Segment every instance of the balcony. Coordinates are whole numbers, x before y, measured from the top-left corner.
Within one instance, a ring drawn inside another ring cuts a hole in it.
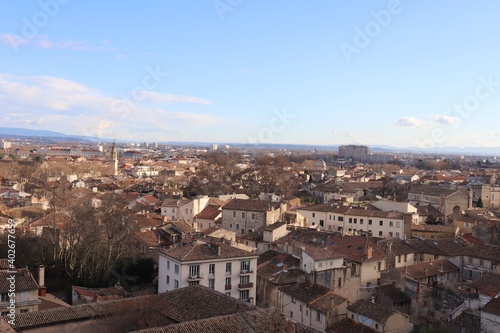
[[[203,279],[203,274],[199,274],[197,275],[189,275],[187,280],[190,281],[199,281]]]
[[[240,284],[238,285],[238,289],[241,290],[249,289],[253,288],[253,283],[249,283],[245,284]]]
[[[241,270],[239,273],[240,276],[249,275],[253,273],[253,269],[249,269],[247,270]]]
[[[232,285],[225,285],[225,290],[231,290],[232,289]]]

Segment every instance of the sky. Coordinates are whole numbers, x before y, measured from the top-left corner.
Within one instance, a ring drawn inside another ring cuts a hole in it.
[[[473,1],[352,1],[216,0],[86,1],[64,0],[16,1],[0,0],[0,126],[47,130],[134,142],[155,142],[178,141],[218,143],[272,143],[321,145],[356,144],[430,148],[450,146],[500,147],[500,19],[500,2],[495,0]]]

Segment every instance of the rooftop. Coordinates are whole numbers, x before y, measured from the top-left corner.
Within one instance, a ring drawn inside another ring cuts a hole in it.
[[[347,307],[348,310],[371,319],[379,323],[385,323],[390,317],[398,312],[391,309],[382,305],[375,304],[368,300],[358,300],[357,302]]]
[[[190,261],[198,261],[218,259],[223,259],[247,257],[256,257],[258,256],[250,252],[239,249],[227,244],[222,243],[215,245],[204,243],[193,243],[180,246],[165,250],[160,251],[161,254],[183,262]],[[220,255],[218,255],[217,247],[220,247]]]

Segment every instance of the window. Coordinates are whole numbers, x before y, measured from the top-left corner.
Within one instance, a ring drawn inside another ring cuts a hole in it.
[[[225,272],[226,270],[226,275],[230,275],[232,270],[231,263],[229,262],[230,263],[226,263],[226,267]]]
[[[240,279],[240,284],[246,285],[250,283],[250,276],[248,275],[244,275],[246,276],[241,276]]]
[[[230,224],[230,229],[232,229],[232,224]]]
[[[231,292],[225,292],[226,297],[227,296],[231,296]]]
[[[379,222],[380,227],[381,226],[383,226],[383,222],[381,219]]]
[[[360,219],[360,224],[363,224],[363,219]]]
[[[482,259],[480,259],[480,261],[479,265],[482,267],[484,267],[484,260]]]
[[[379,326],[376,322],[375,327],[378,331]]]
[[[379,231],[379,236],[383,236],[383,232],[381,231]]]
[[[255,219],[256,218],[256,214],[254,213],[252,213],[251,216],[252,219]]]
[[[316,320],[317,322],[321,322],[321,313],[318,311],[316,311]]]
[[[290,318],[293,318],[293,311],[290,311]]]
[[[174,288],[177,289],[179,288],[179,281],[178,280],[174,280]]]
[[[190,286],[199,285],[199,281],[197,280],[195,281],[189,281],[188,284]]]
[[[332,219],[332,215],[329,215],[329,219],[331,222]]]
[[[292,297],[291,301],[292,303],[296,303],[296,301],[294,297]]]
[[[469,264],[473,265],[471,264],[473,264],[473,259],[474,258],[470,257],[468,259]]]
[[[381,262],[378,262],[377,264],[378,268],[377,266],[379,272],[380,270],[381,272]]]
[[[391,227],[393,227],[393,223],[391,220],[389,223],[390,228]]]
[[[170,262],[171,261],[167,260],[167,270],[170,270]]]
[[[190,265],[189,268],[189,274],[191,277],[195,277],[195,278],[199,277],[200,273],[200,265]]]
[[[226,277],[225,280],[225,286],[231,286],[231,279],[230,277]]]
[[[169,275],[166,275],[166,283],[168,286],[170,282],[170,278]]]
[[[177,274],[179,274],[179,265],[175,264],[174,268],[174,272]]]
[[[236,211],[233,211],[233,218],[236,218]]]
[[[400,238],[398,237],[400,237],[400,233],[398,232],[396,232],[396,237]]]
[[[250,262],[249,260],[245,260],[240,262],[240,270],[246,272],[250,271]]]
[[[243,300],[247,301],[249,298],[249,290],[241,290],[239,293],[240,298],[238,299]]]
[[[245,218],[245,212],[242,212],[241,216],[243,217],[241,218]]]
[[[209,264],[209,275],[213,275],[211,276],[215,275],[215,264]]]
[[[342,284],[342,278],[338,278],[338,287],[341,288]]]
[[[370,225],[372,225],[372,221],[370,218],[368,221],[369,226]]]
[[[401,263],[401,255],[398,255],[398,263]]]
[[[339,216],[338,219],[338,221],[342,221],[345,219],[341,216]]]
[[[349,218],[349,223],[352,223],[352,218]]]
[[[396,227],[399,228],[400,226],[400,222],[396,222]]]
[[[393,237],[393,232],[389,232],[389,237]]]
[[[468,279],[472,279],[472,271],[470,270],[468,270]]]
[[[354,224],[357,224],[357,218],[354,218]]]
[[[28,309],[22,309],[21,308],[20,313],[28,313]]]
[[[213,290],[215,287],[215,280],[213,279],[209,279],[208,282],[208,287]]]
[[[236,230],[239,230],[239,224],[236,224]]]
[[[9,302],[9,300],[8,293],[1,293],[0,296],[0,300],[3,302]]]
[[[312,217],[314,218],[315,217],[315,213],[312,213]]]
[[[405,254],[404,257],[404,262],[407,262],[407,254]]]
[[[324,227],[324,220],[320,220],[320,226],[323,227]]]

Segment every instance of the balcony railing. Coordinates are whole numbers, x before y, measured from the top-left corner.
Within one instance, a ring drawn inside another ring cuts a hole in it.
[[[191,275],[191,273],[188,277],[188,281],[198,281],[203,279],[203,274]]]
[[[238,285],[238,289],[242,290],[243,289],[249,289],[253,288],[253,283],[248,283],[246,284],[240,284]]]
[[[232,289],[232,285],[225,285],[225,290],[231,290]]]
[[[253,269],[249,269],[247,270],[241,270],[239,274],[240,275],[249,275],[253,273]]]

